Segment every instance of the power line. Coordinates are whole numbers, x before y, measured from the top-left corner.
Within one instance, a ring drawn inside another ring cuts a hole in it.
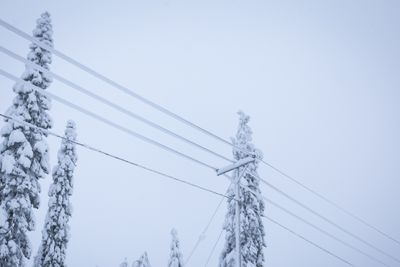
[[[162,144],[154,140],[140,134],[122,126],[112,121],[106,119],[92,112],[64,99],[23,80],[18,78],[11,74],[1,69],[0,70],[0,75],[15,81],[16,82],[21,82],[29,86],[34,90],[40,93],[47,95],[53,99],[61,103],[87,115],[112,127],[124,132],[141,140],[145,142],[159,147],[165,150],[173,153],[181,157],[185,158],[215,171],[218,169],[204,162],[194,158],[188,155],[178,151],[172,148]]]
[[[221,137],[184,118],[164,107],[140,95],[112,80],[63,53],[32,37],[26,33],[1,19],[0,20],[0,25],[27,40],[33,42],[42,48],[49,51],[73,65],[105,82],[130,96],[135,98],[148,105],[173,118],[216,139],[225,144],[242,151],[244,150]],[[400,241],[399,241],[383,231],[369,223],[325,197],[318,193],[314,190],[280,170],[264,160],[261,160],[265,165],[270,167],[282,175],[326,202],[332,205],[359,222],[376,231],[382,235],[400,245]]]
[[[152,144],[157,144],[158,146],[163,148],[169,151],[171,151],[187,158],[195,161],[198,163],[202,164],[202,165],[213,169],[217,169],[209,165],[199,161],[189,156],[183,154],[177,151],[163,145],[148,138],[131,131],[127,129],[123,131],[133,133],[137,137],[141,137],[142,141],[143,140],[151,141]],[[228,142],[224,139],[220,138],[217,136],[190,122],[177,115],[176,114],[171,112],[171,113],[167,110],[158,105],[153,102],[147,101],[143,101],[146,102],[154,107],[158,107],[159,110],[164,110],[164,113],[166,110],[168,114],[171,115],[176,118],[183,119],[182,121],[196,127],[197,128],[208,134],[212,134],[215,138],[216,137],[230,145],[233,145],[229,142]],[[112,85],[119,85],[104,76],[99,74],[95,72],[90,69],[86,68],[86,71],[98,77]],[[63,54],[57,53],[56,50],[55,50],[50,47],[45,47],[43,48],[51,51],[51,49],[54,54],[58,54],[58,56],[63,55],[62,57],[65,59],[68,57]],[[62,103],[66,104],[66,101],[53,95],[52,97]],[[80,111],[87,114],[88,115],[96,115],[96,114],[86,111],[82,108]],[[99,119],[104,122],[106,121],[104,120],[106,119],[97,117]],[[31,40],[35,42],[35,41],[32,37],[28,36]],[[189,141],[185,138],[181,137],[182,141],[183,140]],[[269,166],[271,166],[271,165],[265,162],[265,161],[261,161],[263,162]],[[51,94],[47,92],[42,92],[47,94],[51,96]],[[71,102],[70,104],[70,108],[74,106]],[[208,151],[212,153],[214,153],[214,152],[207,149],[205,150]],[[188,143],[195,144],[194,142],[190,141]],[[70,61],[68,62],[72,62],[79,63],[75,61]],[[75,108],[75,109],[79,107],[75,105]],[[156,172],[156,173],[161,174],[163,173]],[[85,67],[82,64],[81,67]],[[27,83],[31,86],[33,86],[31,84]],[[142,98],[142,100],[147,100],[143,98]],[[135,164],[136,167],[139,164]],[[113,125],[113,124],[108,123],[108,124]],[[398,260],[396,259],[392,257],[393,259]],[[4,73],[2,73],[5,77]],[[73,59],[68,58],[71,60]],[[117,128],[121,129],[120,127]],[[276,168],[273,169],[277,170]],[[164,129],[166,128],[161,128]],[[214,154],[217,155],[219,154]],[[172,178],[174,177],[169,177]],[[309,191],[312,192],[314,191]]]
[[[267,216],[262,217],[277,225],[301,239],[314,246],[318,248],[328,254],[332,256],[346,264],[350,266],[355,266],[355,265],[346,260],[327,249],[310,240],[303,236],[299,234],[285,226],[281,224],[275,220]]]
[[[88,68],[58,51],[44,44],[41,44],[40,42],[26,34],[21,31],[18,33],[18,29],[15,28],[1,20],[0,19],[0,23],[7,28],[16,33],[20,35],[20,33],[25,34],[28,39],[36,43],[43,48],[52,52],[57,55],[61,57],[91,74],[107,82],[108,83],[117,87],[120,89],[126,89],[122,91],[133,93],[128,89],[121,86],[102,75]],[[271,167],[286,177],[290,179],[300,185],[304,188],[317,195],[323,199],[331,204],[335,204],[321,195],[307,187],[302,184],[293,178],[285,174],[278,169],[274,167],[270,164],[262,160],[263,163]],[[217,169],[211,166],[179,152],[163,145],[157,142],[156,143],[160,146],[168,150],[195,161],[207,167]],[[172,117],[183,119],[174,113],[170,112],[164,108],[136,94],[133,95],[139,96],[139,99],[145,100],[144,102],[154,107],[158,107],[158,109],[166,111],[171,115],[175,115]],[[397,259],[389,255],[384,253],[383,251],[378,249],[374,246],[364,241],[361,241],[376,249],[382,253],[398,261]],[[147,138],[143,136],[135,134],[136,138],[140,136],[145,138],[145,140],[150,141],[154,144],[155,141]],[[190,125],[198,127],[198,126],[186,120],[182,120],[190,124]],[[228,144],[232,146],[232,144],[221,138],[218,138],[224,141]],[[88,115],[95,115],[95,114],[82,111]],[[206,133],[211,134],[209,131],[205,131]],[[62,103],[61,99],[57,99]],[[104,122],[104,118],[100,119]],[[219,136],[214,135],[215,138]],[[361,220],[362,223],[366,221]],[[383,231],[379,233],[384,234]],[[392,240],[396,241],[395,239],[391,238]],[[341,210],[345,210],[342,207]],[[388,234],[387,237],[391,237]],[[127,129],[123,130],[126,132]],[[373,228],[377,231],[378,229]],[[367,226],[372,226],[371,224]],[[201,127],[198,129],[202,129]],[[353,214],[347,213],[351,215]],[[361,218],[355,217],[359,219]]]
[[[92,151],[97,152],[106,156],[114,159],[142,169],[147,171],[164,177],[177,182],[182,183],[195,188],[220,196],[224,198],[230,199],[232,198],[223,194],[187,181],[168,174],[162,172],[140,164],[124,158],[117,156],[94,147],[77,141],[69,140],[68,141]],[[22,125],[29,127],[61,139],[66,140],[64,136],[60,135],[46,129],[37,126],[27,122],[19,120],[13,117],[0,113],[0,116],[8,120],[11,120]]]
[[[220,158],[230,162],[234,162],[234,161],[199,144],[186,138],[151,121],[110,101],[100,96],[57,74],[44,68],[37,64],[20,56],[6,48],[0,45],[0,51],[17,60],[28,65],[33,68],[50,75],[62,83],[108,106],[123,113],[152,127],[189,144]]]

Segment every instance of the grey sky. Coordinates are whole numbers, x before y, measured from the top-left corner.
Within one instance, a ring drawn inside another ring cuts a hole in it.
[[[226,138],[234,135],[237,124],[236,110],[241,109],[250,115],[255,144],[264,152],[265,159],[331,199],[400,239],[399,193],[400,155],[400,1],[81,1],[1,1],[0,17],[30,34],[35,25],[35,20],[45,9],[52,13],[55,47],[122,84]],[[171,227],[177,227],[185,257],[189,253],[220,199],[215,196],[170,181],[80,148],[72,202],[74,207],[67,263],[71,266],[117,266],[126,256],[131,262],[146,250],[153,266],[167,265]],[[67,120],[71,118],[77,122],[79,140],[113,153],[175,175],[220,192],[226,191],[228,181],[199,166],[135,139],[54,102],[51,114],[55,122],[54,131],[62,133]],[[227,156],[231,154],[229,148],[127,97],[55,56],[52,70],[118,103]],[[266,221],[268,247],[265,251],[268,266],[343,266],[340,262]],[[295,197],[394,255],[400,255],[400,248],[297,187],[265,166],[260,166],[260,175]],[[224,162],[164,135],[138,122],[107,108],[55,81],[49,90],[135,130],[217,166],[223,166]],[[325,237],[271,206],[267,206],[267,214],[360,266],[377,266],[373,262]],[[344,239],[395,266],[395,262],[351,239],[262,185],[263,194],[269,197]],[[223,206],[191,261],[190,266],[203,266],[222,225],[225,211]],[[37,231],[31,234],[35,254],[37,249],[46,210],[50,176],[42,182],[42,204],[37,214]],[[0,27],[1,44],[23,56],[28,53],[28,42]],[[13,83],[0,77],[0,108],[2,113],[11,104]],[[18,76],[22,73],[24,66],[0,53],[0,67]],[[55,164],[59,141],[50,137],[51,165]],[[223,242],[220,243],[209,266],[216,266]]]

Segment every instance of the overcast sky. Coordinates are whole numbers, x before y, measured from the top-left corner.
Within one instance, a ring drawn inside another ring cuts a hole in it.
[[[31,34],[40,14],[47,9],[52,15],[56,48],[146,97],[225,138],[234,136],[237,125],[237,112],[240,108],[250,115],[255,145],[263,151],[265,160],[400,240],[399,192],[400,184],[400,1],[394,1],[197,1],[11,1],[1,1],[0,18]],[[152,266],[167,266],[171,227],[178,229],[184,256],[188,255],[217,205],[220,197],[174,182],[84,149],[78,147],[78,165],[74,178],[73,213],[67,259],[68,266],[103,267],[118,266],[126,256],[131,263],[147,250]],[[62,133],[68,118],[76,121],[80,141],[223,193],[229,184],[227,180],[200,166],[129,136],[54,101],[51,111],[55,132]],[[51,70],[118,104],[227,156],[231,156],[230,148],[142,104],[54,56]],[[296,266],[344,266],[341,262],[265,220],[267,247],[265,251],[267,266],[279,267]],[[308,193],[262,164],[259,170],[260,175],[289,194],[391,254],[400,256],[400,247]],[[107,118],[216,166],[224,166],[226,162],[202,152],[108,108],[54,80],[49,91],[96,112]],[[378,266],[367,258],[326,237],[268,204],[266,214],[360,267]],[[400,265],[336,229],[262,185],[263,194],[330,232],[393,266]],[[203,266],[221,229],[226,209],[223,204],[188,266]],[[30,234],[35,255],[40,241],[48,197],[49,177],[42,181],[41,208],[36,212],[37,230]],[[25,57],[28,52],[29,42],[0,27],[1,45]],[[0,76],[0,108],[3,113],[10,105],[13,97],[12,82]],[[19,77],[25,66],[0,53],[0,67]],[[49,136],[52,167],[56,162],[56,154],[61,141]],[[217,266],[223,242],[219,242],[209,266]]]

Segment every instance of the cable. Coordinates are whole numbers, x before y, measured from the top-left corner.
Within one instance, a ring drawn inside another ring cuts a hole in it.
[[[167,109],[151,101],[110,79],[90,68],[61,52],[43,43],[27,34],[1,19],[0,20],[0,25],[25,39],[33,42],[42,48],[50,51],[54,54],[88,73],[109,84],[123,92],[164,113],[184,123],[189,126],[198,130],[230,146],[232,146],[242,151],[243,150],[223,138],[189,121]],[[400,241],[397,240],[376,227],[368,223],[364,220],[350,212],[308,187],[292,177],[286,174],[277,168],[263,160],[262,161],[263,163],[284,176],[325,201],[339,209],[343,212],[365,225],[400,245]]]
[[[367,257],[372,260],[381,264],[385,266],[390,267],[389,265],[376,258],[361,250],[345,241],[342,240],[338,238],[334,235],[311,223],[299,216],[280,205],[273,201],[265,197],[263,197],[263,199],[272,205],[276,207],[295,218],[299,220],[313,228],[326,235],[340,243],[350,248]]]
[[[343,232],[351,236],[357,240],[379,252],[384,255],[400,263],[400,260],[388,253],[379,248],[365,240],[336,223],[312,209],[307,206],[301,202],[292,197],[280,189],[273,185],[269,183],[265,180],[261,178],[257,175],[254,175],[269,187],[273,189],[275,191],[284,196],[290,200],[308,211],[326,222],[342,231]]]
[[[53,99],[61,103],[85,114],[119,130],[120,130],[143,141],[159,147],[165,150],[173,153],[179,156],[187,159],[197,163],[203,166],[211,169],[215,171],[218,169],[202,161],[196,159],[192,157],[160,143],[156,141],[124,127],[102,117],[92,112],[70,102],[49,92],[31,84],[23,80],[18,78],[11,74],[1,69],[0,70],[0,75],[15,81],[16,82],[21,82],[25,84],[30,87],[37,92],[47,95]]]
[[[92,151],[97,152],[111,158],[124,162],[128,164],[142,169],[152,173],[157,174],[164,177],[177,182],[182,183],[195,188],[220,196],[227,199],[231,199],[232,198],[217,192],[211,189],[206,188],[187,181],[173,176],[140,164],[112,154],[86,144],[71,140],[68,139],[68,141]],[[6,119],[11,120],[22,125],[29,127],[61,139],[66,140],[65,137],[45,129],[24,121],[19,120],[13,117],[0,113],[0,116]],[[236,200],[235,198],[232,199]]]
[[[57,74],[44,68],[39,65],[16,54],[0,45],[0,51],[17,60],[28,65],[33,68],[52,76],[59,81],[64,84],[86,95],[99,101],[104,104],[121,112],[130,117],[140,121],[171,136],[179,139],[191,145],[201,149],[218,157],[225,160],[233,163],[234,161],[224,156],[196,143],[157,124],[139,115],[121,107],[118,105],[80,86]]]
[[[289,232],[305,241],[314,246],[318,248],[328,254],[336,258],[346,264],[350,266],[355,266],[355,265],[337,255],[325,248],[324,248],[312,241],[299,234],[285,226],[281,224],[275,220],[269,217],[266,216],[262,217],[277,225]]]
[[[33,42],[42,48],[49,51],[73,65],[105,82],[130,96],[135,98],[148,105],[173,118],[216,139],[225,144],[242,151],[244,150],[221,137],[193,123],[173,112],[155,103],[125,87],[101,74],[59,51],[43,43],[24,32],[1,19],[0,20],[0,25],[12,32],[29,41]],[[308,191],[319,197],[323,200],[339,209],[343,212],[389,239],[400,245],[400,241],[397,240],[376,227],[368,223],[364,220],[338,205],[305,185],[272,165],[263,160],[262,161],[263,163],[284,176],[288,178]]]
[[[23,38],[36,44],[40,47],[51,52],[55,55],[61,58],[84,71],[114,87],[130,96],[135,98],[148,105],[173,118],[216,139],[225,144],[242,151],[244,150],[221,137],[195,124],[162,106],[140,95],[112,80],[92,69],[52,47],[49,46],[3,20],[0,18],[0,25]],[[261,160],[265,165],[270,167],[282,175],[294,182],[298,185],[332,205],[359,222],[376,231],[382,235],[400,245],[400,241],[399,241],[383,231],[369,223],[325,197],[310,188],[272,165],[264,160]]]
[[[218,244],[221,237],[222,237],[223,231],[225,229],[221,229],[220,233],[216,241],[213,246],[211,251],[210,251],[209,255],[205,264],[205,267],[207,267],[210,260],[216,248],[217,244]]]

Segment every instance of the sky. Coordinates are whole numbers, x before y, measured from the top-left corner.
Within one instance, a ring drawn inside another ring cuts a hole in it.
[[[1,0],[0,18],[30,34],[39,15],[46,10],[52,14],[55,48],[136,92],[193,122],[227,139],[234,136],[238,121],[237,111],[242,110],[251,116],[254,144],[262,150],[266,161],[392,236],[400,240],[399,191],[400,155],[400,1],[254,1],[227,0],[215,1],[41,1]],[[147,250],[152,266],[166,266],[168,261],[171,229],[176,227],[181,242],[183,255],[187,257],[210,218],[221,198],[206,192],[177,183],[82,148],[78,148],[78,163],[74,177],[73,210],[67,260],[69,266],[117,267],[126,256],[131,263]],[[76,120],[79,141],[222,193],[226,191],[230,181],[198,165],[119,131],[54,101],[50,113],[54,121],[53,132],[62,133],[68,119]],[[224,155],[231,158],[231,148],[129,97],[59,58],[54,56],[51,70],[122,106]],[[266,266],[345,266],[340,261],[273,224],[265,220],[267,249],[265,248]],[[290,195],[389,253],[400,256],[400,246],[377,233],[314,196],[265,165],[260,165],[259,175]],[[93,100],[55,80],[48,90],[113,121],[215,166],[223,167],[226,162],[166,135]],[[358,266],[370,267],[378,265],[364,256],[325,236],[267,203],[266,214],[288,227]],[[345,234],[262,184],[262,194],[344,240],[394,267],[400,264]],[[226,210],[224,203],[187,266],[203,266],[221,230]],[[35,211],[37,224],[30,236],[35,255],[39,244],[48,200],[47,192],[51,180],[49,176],[40,181],[42,188],[40,209]],[[0,27],[1,45],[23,56],[27,56],[29,42]],[[5,112],[14,97],[12,81],[0,76],[0,111]],[[18,76],[24,71],[24,65],[0,53],[0,68]],[[49,137],[52,167],[56,164],[60,140]],[[223,244],[220,240],[208,266],[217,266]]]

